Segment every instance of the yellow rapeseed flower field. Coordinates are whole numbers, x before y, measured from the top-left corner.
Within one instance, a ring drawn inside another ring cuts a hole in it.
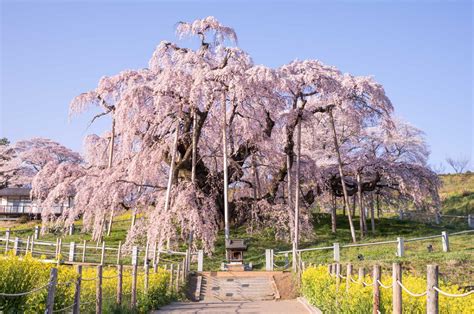
[[[30,291],[47,284],[51,268],[56,266],[58,270],[58,282],[55,295],[54,309],[57,310],[68,307],[74,303],[75,282],[78,276],[74,267],[63,265],[58,266],[50,263],[45,263],[28,255],[23,257],[17,257],[10,254],[0,257],[0,293],[14,294]],[[174,296],[169,290],[169,273],[162,269],[158,269],[157,273],[150,272],[148,279],[148,292],[144,294],[144,274],[142,270],[139,274],[137,281],[137,293],[138,313],[146,312],[168,303]],[[0,296],[0,312],[11,313],[40,313],[45,311],[47,294],[47,289],[45,288],[25,296],[13,297]],[[94,313],[96,298],[96,280],[86,280],[98,277],[96,267],[83,267],[82,276],[83,280],[81,286],[81,313]],[[104,267],[102,286],[103,304],[104,314],[118,308],[115,303],[117,287],[117,267]],[[123,275],[123,298],[122,307],[126,308],[130,305],[132,278],[130,268],[124,268]]]
[[[318,307],[325,313],[372,313],[373,286],[364,286],[360,284],[351,283],[348,290],[346,292],[346,281],[342,279],[338,288],[336,285],[336,279],[328,273],[327,267],[321,266],[307,268],[302,276],[302,290],[303,294],[310,303]],[[463,314],[474,313],[474,294],[461,298],[446,297],[439,294],[439,307],[440,313],[453,314]],[[402,291],[403,313],[426,313],[426,296],[418,297],[414,297]],[[410,291],[414,293],[421,293],[425,291],[427,287],[426,278],[422,278],[407,274],[403,274],[403,285]],[[381,313],[391,313],[392,305],[392,290],[381,288]],[[462,293],[459,286],[447,283],[439,282],[440,289],[449,293],[456,294]],[[385,285],[391,285],[392,279],[390,273],[382,276],[381,282]],[[362,279],[368,284],[373,283],[369,275]],[[354,280],[358,280],[357,275],[354,275]]]

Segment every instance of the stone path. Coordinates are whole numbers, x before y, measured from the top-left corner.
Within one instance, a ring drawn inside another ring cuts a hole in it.
[[[170,313],[220,313],[224,314],[231,313],[255,313],[298,314],[309,313],[307,309],[300,303],[296,300],[283,300],[279,301],[236,301],[214,302],[208,302],[204,301],[198,302],[176,302],[168,305],[153,313],[161,314]]]

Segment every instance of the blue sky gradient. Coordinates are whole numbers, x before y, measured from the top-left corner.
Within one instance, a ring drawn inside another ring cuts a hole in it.
[[[173,30],[177,21],[189,21],[211,15],[235,29],[239,37],[239,46],[251,54],[255,63],[276,67],[296,59],[318,59],[343,71],[358,75],[372,75],[383,84],[396,109],[396,114],[425,131],[432,153],[430,163],[437,165],[447,157],[473,157],[473,6],[471,1],[330,1],[176,1],[172,2],[150,1],[145,2],[127,1],[1,1],[1,20],[0,137],[6,137],[13,141],[39,136],[56,140],[75,150],[81,151],[83,137],[89,133],[102,133],[109,124],[106,119],[88,128],[88,122],[92,113],[68,121],[68,104],[76,95],[94,88],[101,76],[115,74],[122,70],[146,67],[153,50],[161,40],[177,41]]]

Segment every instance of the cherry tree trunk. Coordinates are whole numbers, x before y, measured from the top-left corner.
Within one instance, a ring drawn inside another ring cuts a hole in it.
[[[370,206],[371,224],[371,228],[372,234],[375,234],[375,219],[374,214],[375,216],[374,209],[374,198],[372,192],[371,194]]]
[[[351,234],[352,239],[354,243],[357,241],[351,213],[349,207],[349,198],[347,190],[344,179],[343,169],[341,156],[339,148],[333,114],[330,108],[329,112],[331,127],[332,127],[334,144],[338,160],[338,167],[342,186],[344,198],[344,202],[348,213],[348,217]]]
[[[295,186],[295,197],[294,230],[293,253],[293,271],[297,272],[298,268],[298,260],[297,255],[299,236],[299,207],[300,195],[299,191],[300,183],[300,172],[301,138],[301,120],[297,126],[297,135],[296,142],[297,148],[296,163]]]
[[[227,109],[226,104],[226,97],[225,93],[223,93],[221,102],[223,107],[222,135],[223,157],[224,184],[224,213],[225,227],[224,225],[225,231],[225,239],[228,240],[229,238],[229,224],[228,201],[228,181],[227,158],[227,130],[226,132],[227,127],[226,114]]]
[[[336,198],[337,197],[333,196],[333,202],[331,212],[331,218],[332,232],[335,233],[336,233],[337,229],[336,220],[337,216],[336,215]]]

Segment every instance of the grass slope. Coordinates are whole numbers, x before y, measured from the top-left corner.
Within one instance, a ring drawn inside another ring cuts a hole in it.
[[[442,275],[455,282],[461,282],[467,278],[474,278],[474,233],[450,237],[451,252],[446,253],[442,252],[441,243],[441,237],[420,242],[408,242],[405,246],[406,257],[400,258],[395,256],[396,244],[356,248],[341,248],[341,262],[352,262],[357,267],[364,265],[368,267],[377,262],[388,269],[392,262],[399,261],[403,263],[405,268],[409,269],[416,273],[426,273],[426,263],[439,263]],[[373,242],[394,240],[398,237],[412,238],[430,235],[440,235],[442,230],[451,233],[467,229],[467,224],[465,220],[453,219],[443,219],[441,225],[410,221],[401,221],[393,217],[382,217],[376,220],[377,231],[370,234],[360,242]],[[440,192],[443,203],[443,213],[461,215],[474,214],[474,174],[465,174],[461,175],[443,175],[441,178],[444,184]],[[243,238],[248,240],[249,249],[245,256],[246,262],[252,262],[255,268],[262,269],[265,265],[265,249],[271,248],[277,251],[292,249],[288,242],[275,240],[274,232],[271,227],[254,234],[247,233],[244,227],[231,229],[232,238]],[[347,218],[341,215],[337,216],[338,230],[336,234],[331,233],[329,214],[315,213],[313,217],[314,229],[314,237],[301,244],[301,248],[323,246],[330,246],[334,243],[349,244],[351,241]],[[117,246],[119,241],[124,241],[130,224],[130,215],[124,215],[116,218],[119,222],[114,223],[111,235],[104,238],[108,246]],[[224,259],[224,237],[221,231],[218,238],[214,253],[205,259],[205,270],[218,270]],[[12,228],[13,236],[26,237],[33,234],[35,222],[21,223],[7,222],[0,226],[0,232],[6,227]],[[74,242],[79,244],[86,240],[92,244],[90,234],[77,232],[73,235],[46,234],[41,239],[53,241],[60,235],[63,239],[63,243]],[[308,263],[330,263],[332,259],[332,250],[303,253],[302,258]],[[285,264],[285,255],[280,255],[275,258],[275,263],[280,266]],[[434,252],[428,253],[427,246],[431,244]],[[361,261],[359,255],[363,256]]]

